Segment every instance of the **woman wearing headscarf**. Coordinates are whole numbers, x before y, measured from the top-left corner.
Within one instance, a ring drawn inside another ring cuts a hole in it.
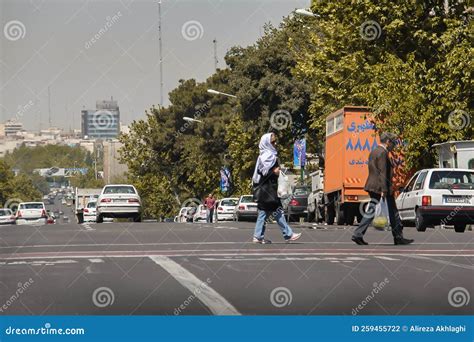
[[[261,137],[259,145],[260,154],[257,160],[256,165],[252,179],[254,186],[261,189],[256,200],[258,205],[258,215],[253,240],[254,243],[267,244],[272,242],[264,238],[266,226],[266,220],[273,217],[278,224],[286,241],[288,242],[297,240],[301,237],[301,233],[294,233],[287,223],[284,214],[280,199],[277,194],[278,186],[278,178],[280,173],[280,169],[277,157],[277,151],[275,147],[276,143],[276,135],[273,133],[267,133]]]

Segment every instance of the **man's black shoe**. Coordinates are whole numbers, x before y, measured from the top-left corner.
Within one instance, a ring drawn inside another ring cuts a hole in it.
[[[407,245],[412,243],[415,241],[412,239],[406,239],[402,237],[396,237],[398,238],[394,238],[394,244],[397,245]]]
[[[350,239],[354,242],[359,245],[367,245],[369,244],[362,239],[364,238],[358,237],[354,237],[354,236]]]

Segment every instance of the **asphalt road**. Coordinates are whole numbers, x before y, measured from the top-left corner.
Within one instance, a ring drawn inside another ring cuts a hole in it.
[[[266,234],[274,243],[270,245],[251,244],[254,222],[220,222],[215,224],[129,223],[77,224],[73,222],[42,226],[0,226],[0,315],[84,315],[88,314],[119,315],[274,315],[285,314],[308,315],[440,315],[468,315],[473,313],[474,277],[473,232],[456,233],[451,230],[429,229],[424,233],[416,232],[414,228],[405,228],[405,235],[416,242],[408,246],[394,246],[391,233],[370,229],[365,237],[370,246],[358,246],[350,241],[352,228],[292,224],[295,231],[303,233],[302,239],[290,244],[285,244],[277,226],[270,223]]]

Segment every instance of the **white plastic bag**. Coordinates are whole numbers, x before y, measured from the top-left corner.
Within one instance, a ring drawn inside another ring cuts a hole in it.
[[[290,187],[288,179],[288,177],[284,172],[280,170],[280,174],[278,178],[278,186],[277,193],[279,198],[284,198],[290,195]]]
[[[381,198],[375,208],[375,213],[374,218],[372,224],[374,228],[382,230],[386,229],[390,224],[388,208],[387,202],[386,202],[385,198]]]

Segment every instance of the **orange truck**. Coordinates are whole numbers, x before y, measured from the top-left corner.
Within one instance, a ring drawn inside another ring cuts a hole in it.
[[[378,144],[378,139],[373,122],[371,120],[371,113],[368,107],[346,106],[327,116],[326,121],[326,134],[324,160],[324,169],[312,173],[312,191],[308,199],[308,209],[310,220],[324,221],[328,224],[353,224],[356,217],[360,222],[364,204],[369,201],[369,194],[363,190],[368,174],[368,158],[370,153]]]

